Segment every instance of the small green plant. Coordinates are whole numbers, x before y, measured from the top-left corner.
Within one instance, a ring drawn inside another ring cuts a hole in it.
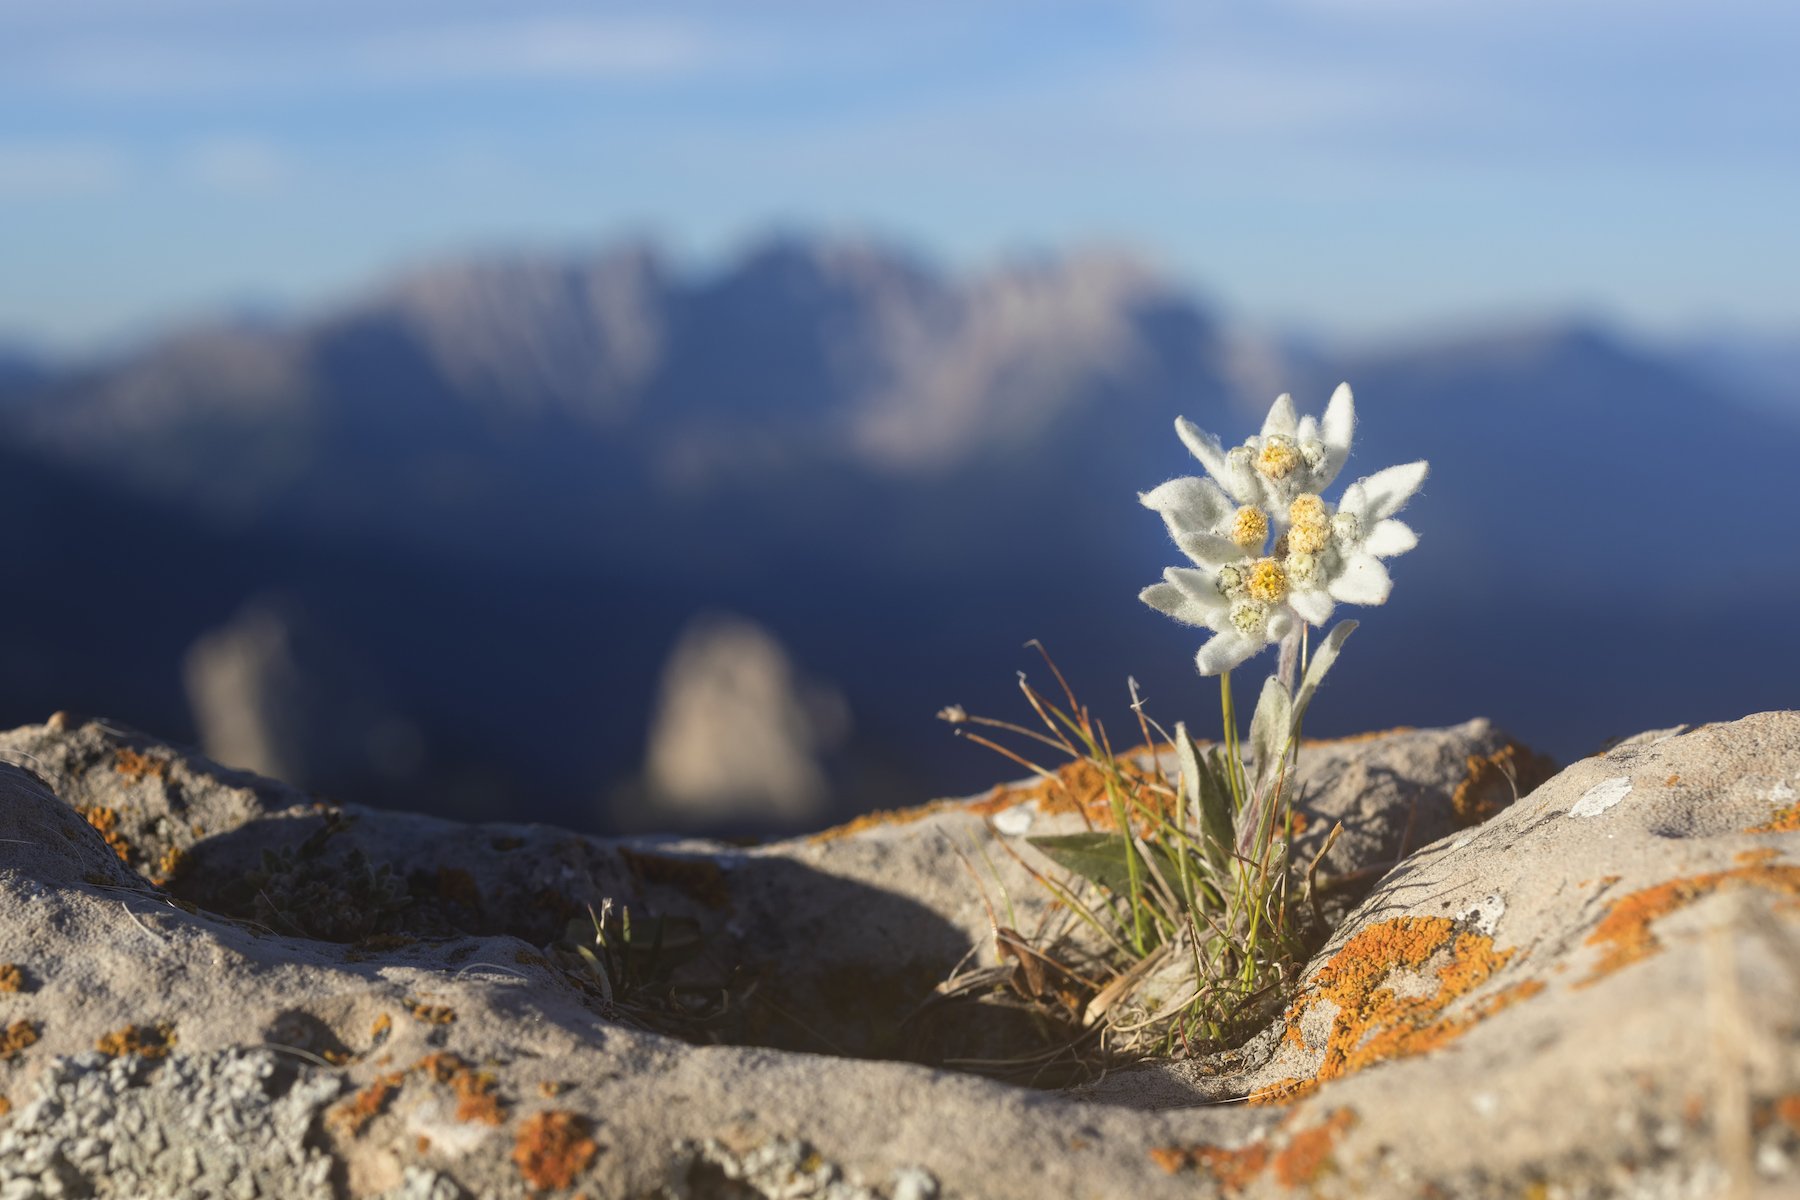
[[[1310,630],[1328,621],[1337,603],[1383,604],[1392,586],[1382,559],[1410,550],[1418,539],[1393,516],[1418,489],[1428,469],[1423,461],[1388,469],[1352,483],[1335,506],[1321,497],[1349,456],[1355,409],[1348,385],[1338,387],[1321,421],[1297,419],[1290,396],[1278,398],[1258,435],[1229,450],[1184,419],[1177,433],[1212,476],[1174,479],[1140,497],[1163,518],[1192,567],[1172,567],[1140,598],[1175,619],[1213,631],[1196,658],[1199,672],[1220,677],[1223,737],[1203,748],[1179,722],[1170,735],[1146,715],[1133,687],[1133,706],[1146,749],[1121,756],[1051,662],[1065,705],[1055,704],[1021,678],[1021,687],[1043,730],[945,710],[961,732],[1063,787],[1067,780],[967,726],[990,726],[1072,757],[1105,798],[1093,813],[1076,798],[1089,830],[1027,841],[1074,878],[1062,882],[1026,864],[1070,916],[1104,947],[1097,971],[1091,954],[1064,972],[1083,981],[1073,1024],[1112,1051],[1212,1050],[1228,1047],[1264,1015],[1323,931],[1316,891],[1318,867],[1337,834],[1335,827],[1306,865],[1293,860],[1295,782],[1304,714],[1357,622],[1340,621],[1314,645]],[[1280,648],[1276,670],[1264,683],[1245,738],[1241,736],[1229,672],[1270,644]],[[1032,942],[1034,952],[1069,965],[1079,960],[1067,930],[1045,930]]]

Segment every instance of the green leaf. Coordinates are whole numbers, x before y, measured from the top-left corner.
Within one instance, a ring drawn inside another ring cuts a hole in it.
[[[1342,646],[1349,636],[1358,626],[1358,621],[1347,619],[1336,624],[1311,655],[1306,672],[1297,693],[1293,707],[1292,720],[1297,724],[1302,718],[1325,675],[1337,659]]]
[[[1127,896],[1131,893],[1130,869],[1127,856],[1133,853],[1125,837],[1117,833],[1084,832],[1075,834],[1034,837],[1025,839],[1060,866],[1102,887],[1116,895]],[[1158,869],[1167,878],[1172,878],[1177,870],[1175,860],[1165,848],[1153,846],[1147,852],[1156,857]]]
[[[1275,777],[1291,738],[1294,705],[1287,689],[1272,675],[1265,682],[1250,728],[1251,750],[1256,782],[1254,790],[1260,796]]]
[[[1176,723],[1175,742],[1185,812],[1191,812],[1199,828],[1206,859],[1216,867],[1222,868],[1228,864],[1235,839],[1233,803],[1221,776],[1222,761],[1217,749],[1203,759],[1182,723]]]

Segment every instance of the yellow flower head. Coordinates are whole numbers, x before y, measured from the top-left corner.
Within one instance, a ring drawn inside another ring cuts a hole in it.
[[[1233,543],[1246,550],[1260,549],[1267,537],[1269,526],[1268,517],[1259,509],[1252,506],[1242,506],[1236,512],[1229,537]]]
[[[1273,435],[1266,439],[1256,462],[1257,469],[1270,479],[1281,480],[1303,464],[1303,457],[1291,439],[1280,435]]]
[[[1286,573],[1280,564],[1272,558],[1263,558],[1254,563],[1250,569],[1246,583],[1246,589],[1249,595],[1258,600],[1271,604],[1279,603],[1287,593],[1288,581]]]

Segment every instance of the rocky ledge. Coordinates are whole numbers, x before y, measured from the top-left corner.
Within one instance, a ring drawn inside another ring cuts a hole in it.
[[[541,826],[480,825],[331,805],[107,724],[65,717],[1,737],[0,934],[0,1200],[41,1196],[738,1197],[1345,1196],[1543,1197],[1794,1195],[1800,1169],[1800,713],[1765,713],[1727,724],[1642,735],[1557,773],[1483,722],[1309,745],[1302,761],[1301,854],[1343,822],[1324,869],[1363,886],[1264,1033],[1229,1055],[1143,1063],[1061,1091],[1010,1085],[941,1065],[998,1053],[1017,1032],[932,995],[970,951],[992,963],[994,909],[1023,929],[1046,909],[1025,871],[1022,836],[1081,827],[1082,787],[1012,786],[770,846],[588,838]],[[596,972],[577,934],[611,900],[618,959]]]

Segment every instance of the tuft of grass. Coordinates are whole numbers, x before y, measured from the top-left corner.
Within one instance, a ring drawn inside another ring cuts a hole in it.
[[[1068,790],[1072,774],[1099,783],[1105,802],[1069,795],[1088,828],[1083,832],[1025,839],[1052,864],[1049,869],[1002,844],[1055,902],[1043,926],[1029,937],[993,921],[1000,967],[968,971],[939,990],[964,996],[985,982],[989,1001],[1035,1010],[1046,1044],[1043,1052],[1010,1059],[951,1063],[1006,1074],[1038,1074],[1045,1062],[1080,1063],[1091,1072],[1118,1058],[1225,1051],[1242,1041],[1282,1004],[1300,965],[1322,940],[1325,922],[1317,902],[1317,868],[1339,832],[1335,827],[1308,864],[1293,859],[1295,769],[1305,706],[1355,623],[1344,622],[1302,666],[1303,683],[1295,695],[1274,678],[1265,686],[1246,741],[1239,734],[1228,674],[1222,678],[1223,739],[1203,747],[1178,722],[1172,734],[1149,718],[1132,682],[1132,707],[1143,748],[1122,754],[1041,646],[1034,643],[1056,681],[1060,701],[1036,689],[1021,672],[1020,687],[1037,726],[973,716],[956,707],[941,714],[962,735],[1034,773],[1050,788]],[[1059,772],[1036,761],[1046,751],[1066,760]]]

